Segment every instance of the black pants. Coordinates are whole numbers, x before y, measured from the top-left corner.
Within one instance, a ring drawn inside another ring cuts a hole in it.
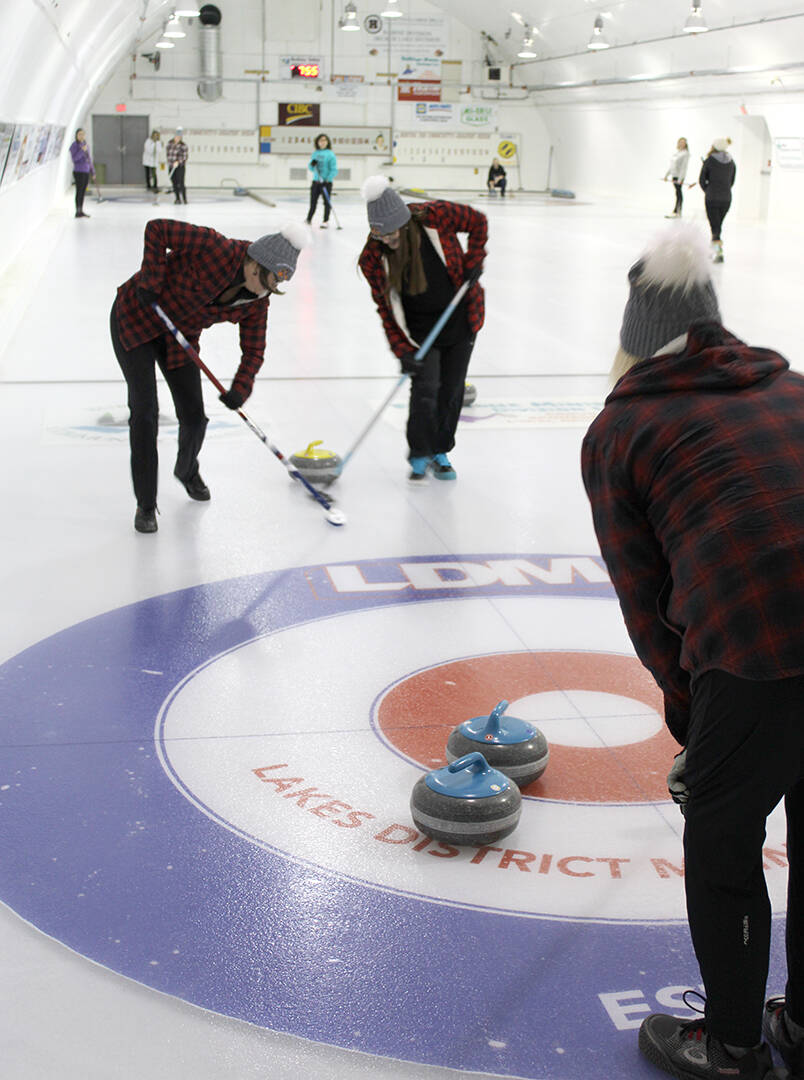
[[[788,977],[786,995],[791,1017],[804,1025],[804,850],[804,754],[804,676],[772,681],[748,681],[715,669],[694,680],[686,775],[690,795],[685,818],[685,879],[689,925],[706,992],[707,1029],[723,1042],[743,1046],[759,1043],[769,960],[771,912],[763,869],[763,848],[766,818],[784,796],[787,816],[787,854],[789,862],[786,933]]]
[[[723,221],[729,210],[731,202],[719,202],[715,203],[706,198],[705,206],[707,217],[710,225],[712,241],[721,241],[721,230]]]
[[[199,472],[198,459],[208,421],[204,409],[200,370],[193,362],[170,370],[165,365],[167,337],[160,336],[127,352],[120,340],[116,309],[113,305],[110,320],[111,337],[117,359],[127,383],[132,481],[137,504],[144,509],[152,509],[156,506],[158,481],[158,404],[155,366],[158,365],[168,385],[174,404],[179,425],[178,450],[174,473],[182,482],[191,479]]]
[[[176,202],[180,202],[187,203],[187,199],[185,185],[185,164],[179,164],[172,171],[171,178]]]
[[[83,214],[83,204],[87,187],[90,179],[90,173],[86,172],[75,172],[74,170],[73,175],[76,189],[75,196],[75,204],[76,214]]]
[[[432,347],[421,363],[421,370],[411,379],[409,411],[406,431],[409,450],[408,458],[427,457],[449,452],[455,445],[455,434],[463,401],[466,375],[475,339],[471,337],[447,347]]]
[[[158,190],[157,179],[157,172],[156,167],[144,165],[146,184],[146,189],[156,191]]]
[[[503,177],[496,181],[491,181],[487,184],[490,192],[496,189],[499,189],[501,193],[501,197],[505,196],[506,185],[507,181],[505,177]]]
[[[331,202],[332,182],[313,181],[310,192],[310,206],[307,217],[307,223],[311,222],[315,212],[319,198],[319,196],[323,196],[324,204],[324,223],[329,220],[331,209]]]
[[[675,192],[675,203],[673,213],[674,213],[680,216],[682,212],[683,200],[683,182],[673,178],[672,181]]]

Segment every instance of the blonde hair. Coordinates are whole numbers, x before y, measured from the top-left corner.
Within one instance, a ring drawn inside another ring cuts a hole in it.
[[[610,385],[613,386],[636,364],[640,362],[642,358],[634,356],[619,346],[613,360],[609,375]]]

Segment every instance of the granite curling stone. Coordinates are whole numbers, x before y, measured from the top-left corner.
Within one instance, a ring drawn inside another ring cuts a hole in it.
[[[476,387],[472,384],[467,382],[465,384],[463,400],[463,407],[470,407],[475,403],[477,396],[477,392]]]
[[[334,452],[324,449],[316,449],[322,445],[322,440],[317,440],[310,443],[304,451],[291,456],[290,463],[301,475],[305,480],[317,487],[325,487],[335,481],[340,474],[342,467],[342,459]]]
[[[521,814],[521,794],[516,784],[488,764],[482,753],[474,751],[440,769],[432,771],[419,779],[413,789],[410,805],[414,824],[424,835],[456,845],[488,846],[495,843],[511,833],[517,827]]]
[[[509,703],[504,700],[498,703],[489,716],[475,717],[455,727],[448,738],[446,749],[447,761],[451,762],[473,751],[480,750],[490,765],[512,779],[521,787],[525,787],[540,777],[548,766],[549,750],[546,738],[538,728],[528,722],[503,714]]]

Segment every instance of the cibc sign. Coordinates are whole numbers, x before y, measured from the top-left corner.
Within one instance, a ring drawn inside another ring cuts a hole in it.
[[[320,126],[320,104],[306,103],[278,103],[278,126]]]

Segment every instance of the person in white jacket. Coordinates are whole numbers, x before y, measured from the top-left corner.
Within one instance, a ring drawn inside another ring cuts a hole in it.
[[[164,162],[165,158],[164,150],[158,130],[154,130],[144,143],[142,160],[145,171],[146,185],[146,190],[151,191],[158,195],[158,187],[157,170],[160,163]]]
[[[672,214],[665,215],[669,218],[681,217],[683,201],[683,185],[686,175],[690,155],[686,138],[680,137],[677,142],[676,148],[664,177],[665,182],[671,178],[675,191],[675,204]]]

